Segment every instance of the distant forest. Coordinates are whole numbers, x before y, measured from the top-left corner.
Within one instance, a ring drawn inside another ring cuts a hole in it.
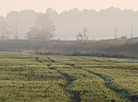
[[[119,38],[123,36],[130,38],[132,34],[132,37],[137,37],[138,35],[138,11],[134,11],[130,9],[122,10],[118,8],[110,7],[111,8],[104,9],[98,12],[94,10],[85,10],[81,11],[76,8],[68,11],[65,11],[59,14],[54,10],[51,8],[47,9],[46,13],[44,14],[48,14],[51,20],[55,26],[55,30],[53,39],[68,40],[75,40],[77,39],[76,36],[78,33],[79,32],[84,32],[81,30],[85,27],[87,28],[89,32],[87,35],[90,40],[98,39],[113,38]],[[32,10],[25,10],[20,12],[12,11],[6,15],[8,16],[4,17],[0,16],[0,22],[5,21],[9,26],[9,30],[11,33],[10,35],[9,33],[9,38],[14,38],[13,36],[13,32],[17,32],[18,39],[26,39],[26,34],[34,24],[38,16],[42,15],[44,13],[38,13]]]

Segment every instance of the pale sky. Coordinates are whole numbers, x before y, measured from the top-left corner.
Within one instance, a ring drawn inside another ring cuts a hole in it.
[[[109,6],[117,7],[123,10],[125,9],[129,9],[138,10],[138,0],[0,0],[0,15],[5,16],[11,11],[21,11],[27,9],[31,10],[35,10],[37,12],[44,12],[42,13],[46,12],[47,7],[48,8],[52,8],[54,9],[59,13],[63,12],[61,11],[69,10],[74,8],[78,8],[79,10],[88,9],[94,9],[98,11],[102,9],[105,9],[111,7]]]

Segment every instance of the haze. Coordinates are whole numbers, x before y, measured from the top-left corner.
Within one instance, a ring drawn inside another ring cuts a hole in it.
[[[49,14],[51,20],[55,26],[56,30],[54,33],[54,39],[69,40],[76,40],[76,36],[79,32],[83,32],[83,28],[85,27],[87,28],[89,32],[88,36],[89,40],[98,39],[104,39],[115,38],[116,34],[118,39],[119,38],[124,36],[128,38],[130,38],[133,33],[133,37],[137,37],[138,32],[137,27],[138,29],[138,19],[137,21],[138,15],[138,1],[134,0],[80,0],[48,0],[0,0],[0,22],[5,21],[9,26],[8,30],[12,33],[9,35],[10,39],[14,38],[13,34],[14,36],[15,31],[18,31],[18,38],[23,40],[26,36],[26,34],[34,24],[38,16],[44,14]],[[115,32],[116,28],[119,29],[115,35]]]
[[[61,11],[69,10],[74,8],[78,8],[79,10],[88,9],[94,9],[98,11],[102,9],[103,9],[107,8],[111,6],[116,7],[118,7],[123,10],[124,9],[129,9],[138,10],[138,6],[137,5],[138,1],[136,0],[0,0],[0,15],[5,16],[11,11],[20,11],[26,9],[30,9],[34,10],[38,12],[44,12],[42,13],[46,12],[46,9],[50,7],[54,9],[59,13],[63,12]]]

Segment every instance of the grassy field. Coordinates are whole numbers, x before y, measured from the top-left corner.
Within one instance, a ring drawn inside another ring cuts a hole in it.
[[[55,102],[138,102],[138,60],[134,59],[122,59],[108,58],[86,57],[60,56],[53,56],[26,54],[6,52],[0,52],[0,102],[8,101],[11,102],[21,101],[32,102],[50,102],[48,101]]]

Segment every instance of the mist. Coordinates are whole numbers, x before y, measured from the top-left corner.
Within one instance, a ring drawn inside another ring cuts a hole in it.
[[[29,30],[34,24],[37,18],[37,16],[44,14],[48,14],[50,19],[53,23],[54,24],[56,29],[54,33],[55,36],[51,39],[70,40],[76,40],[76,36],[78,32],[83,32],[83,28],[85,27],[87,28],[89,32],[87,35],[89,39],[89,40],[106,39],[111,39],[115,38],[115,28],[118,28],[117,37],[118,38],[124,36],[130,38],[131,28],[133,25],[133,37],[137,37],[138,32],[137,27],[138,29],[138,19],[137,21],[138,15],[138,11],[133,11],[132,9],[128,9],[122,10],[118,8],[112,7],[98,11],[90,9],[89,10],[87,9],[82,10],[82,11],[76,8],[73,9],[68,11],[64,11],[61,13],[57,13],[57,11],[51,8],[46,9],[46,13],[39,13],[33,10],[23,10],[19,12],[15,11],[12,11],[8,13],[6,17],[4,17],[0,16],[0,22],[5,21],[9,24],[9,28],[8,28],[11,32],[10,37],[8,38],[13,39],[13,29],[15,29],[15,25],[17,26],[16,29],[17,31],[18,29],[18,38],[21,39],[26,39],[26,34]]]
[[[0,0],[0,73],[0,90],[2,94],[0,94],[0,102],[22,101],[31,102],[29,101],[60,102],[138,102],[138,19],[138,1],[134,0],[62,0]]]

